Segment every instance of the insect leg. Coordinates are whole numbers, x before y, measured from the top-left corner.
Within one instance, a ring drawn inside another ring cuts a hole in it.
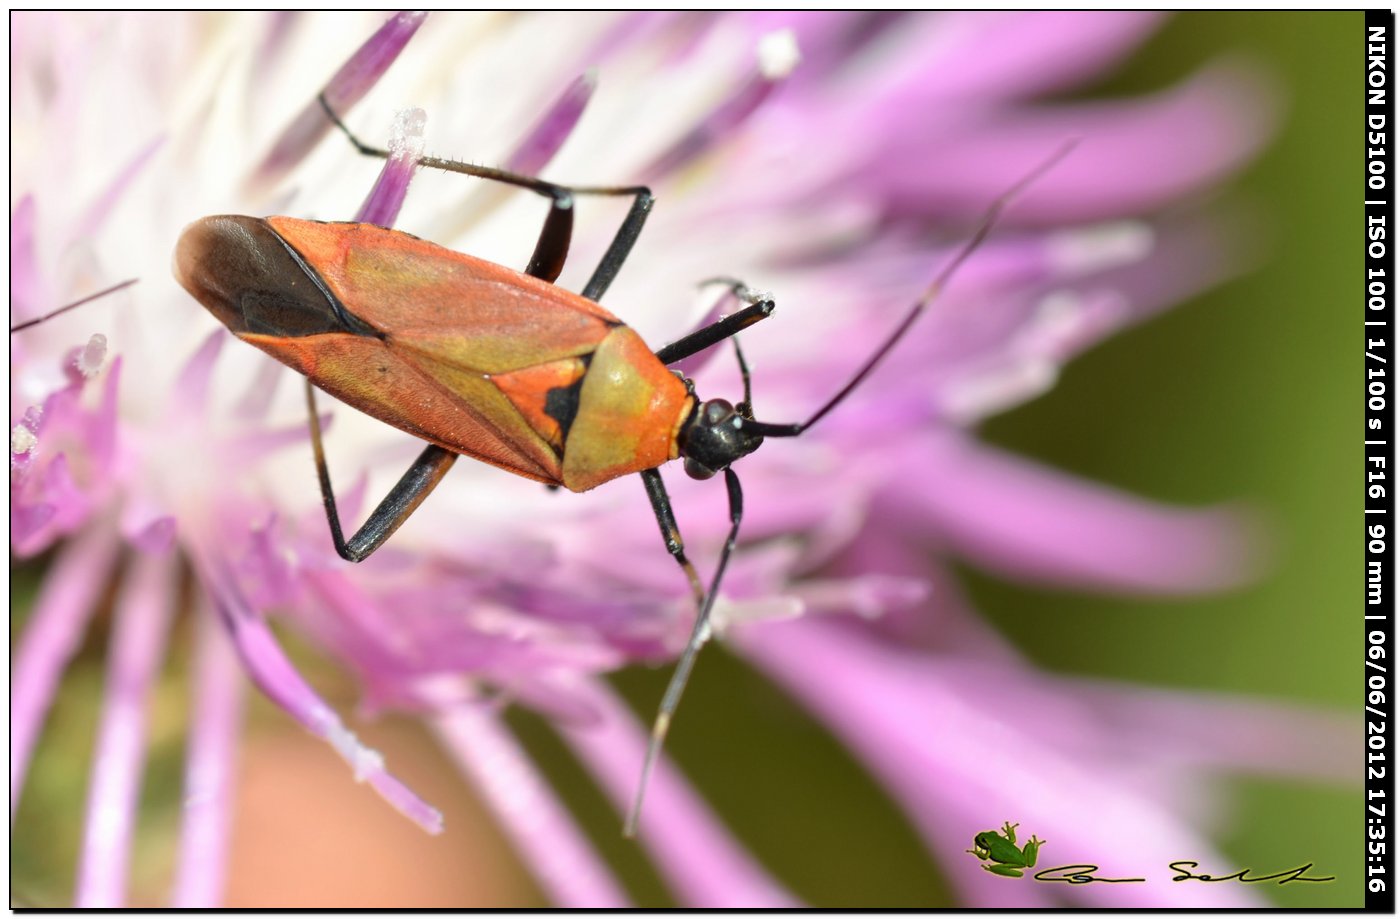
[[[744,395],[743,401],[736,408],[741,416],[752,419],[752,402],[750,369],[744,355],[737,336],[732,339],[734,347],[736,359],[741,373]]]
[[[620,196],[633,198],[633,204],[598,266],[582,292],[589,299],[598,300],[610,285],[636,242],[655,200],[647,186],[565,186],[491,167],[481,166],[449,159],[426,156],[419,159],[420,165],[521,187],[550,198],[553,203],[551,218],[563,221],[555,215],[561,209],[560,201],[574,195]],[[387,159],[388,151],[364,143],[356,137],[333,110],[322,93],[319,100],[326,114],[362,155]],[[548,220],[530,264],[551,265],[556,256],[561,270],[568,242],[566,233],[561,250],[557,241],[548,244],[545,239],[551,232]],[[571,202],[568,223],[572,224]]]
[[[574,220],[574,202],[571,194],[562,190],[552,198],[550,210],[525,273],[551,283],[557,279],[565,264],[571,239]]]
[[[686,556],[683,542],[659,469],[655,468],[641,471],[641,476],[668,551],[682,568],[688,579],[697,604],[697,610],[702,606],[705,596],[703,586],[693,565]]]
[[[346,560],[357,562],[367,557],[380,547],[417,508],[453,465],[458,455],[439,446],[429,445],[348,541],[344,539],[323,446],[321,428],[315,405],[314,388],[308,379],[306,386],[313,449],[323,501],[334,544],[338,554]]]
[[[655,352],[656,357],[664,364],[668,365],[684,359],[728,338],[771,315],[776,307],[772,300],[762,300],[714,323],[699,329],[674,342],[663,347]]]
[[[742,516],[742,492],[738,478],[731,468],[725,467],[724,472],[728,494],[731,527],[718,561],[715,573],[687,645],[680,658],[664,695],[654,723],[644,762],[637,793],[625,822],[623,832],[626,837],[635,836],[648,781],[669,729],[670,724],[687,683],[699,651],[710,638],[711,632],[709,621],[714,602],[731,554],[735,545]]]

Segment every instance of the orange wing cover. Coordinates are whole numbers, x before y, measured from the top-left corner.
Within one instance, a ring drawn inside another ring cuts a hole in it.
[[[539,481],[566,485],[562,457],[566,433],[545,411],[544,393],[580,383],[599,344],[616,331],[635,337],[617,318],[592,301],[522,273],[429,243],[405,233],[366,224],[312,222],[273,216],[266,221],[313,268],[345,309],[385,336],[323,334],[294,338],[246,334],[244,338],[306,375],[322,389],[362,411],[415,436]],[[655,367],[675,385],[654,379],[664,391],[665,434],[673,440],[687,399],[682,384],[657,362]]]

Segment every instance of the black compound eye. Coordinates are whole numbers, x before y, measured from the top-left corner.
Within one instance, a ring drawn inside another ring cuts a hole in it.
[[[705,402],[703,409],[703,419],[706,424],[712,426],[717,425],[733,415],[734,411],[733,406],[723,399],[715,399]]]
[[[716,471],[705,466],[691,458],[687,457],[684,463],[684,471],[691,477],[698,480],[705,480],[713,477],[716,473]]]

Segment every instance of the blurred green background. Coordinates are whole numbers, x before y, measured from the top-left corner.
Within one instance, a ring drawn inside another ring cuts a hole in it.
[[[988,423],[984,435],[995,444],[1074,473],[1162,501],[1196,505],[1242,499],[1268,511],[1278,556],[1269,576],[1253,588],[1205,600],[1155,601],[1037,590],[998,581],[970,569],[961,572],[975,603],[1037,662],[1051,671],[1116,677],[1168,687],[1200,688],[1356,710],[1361,643],[1359,560],[1360,316],[1359,233],[1361,13],[1189,13],[1175,17],[1110,80],[1091,90],[1096,95],[1149,91],[1173,83],[1221,55],[1247,55],[1279,83],[1286,108],[1277,141],[1228,188],[1222,201],[1261,213],[1273,231],[1258,268],[1097,348],[1068,367],[1052,393]],[[687,695],[686,730],[675,733],[669,747],[699,788],[781,879],[815,905],[953,905],[947,885],[896,808],[832,740],[758,676],[722,652],[711,652]],[[52,906],[69,902],[107,636],[98,627],[62,690],[61,712],[45,734],[14,829],[11,869],[18,902]],[[1311,859],[1336,884],[1260,886],[1280,906],[1360,906],[1360,790],[1229,779],[1237,804],[1221,848],[1240,865],[1281,868]],[[177,822],[187,662],[178,657],[162,681],[136,870],[139,899],[162,903]],[[668,903],[664,889],[631,845],[618,838],[615,814],[549,733],[526,715],[511,718],[641,903]],[[372,744],[391,734],[417,757],[401,774],[411,782],[451,770],[411,723],[390,721],[364,731]],[[826,800],[820,814],[787,807],[792,823],[745,819],[756,798],[783,788],[795,763],[802,763],[803,799]],[[272,744],[316,746],[262,700],[252,700],[252,732]],[[647,718],[668,673],[636,671],[616,681]],[[38,579],[34,567],[15,569],[12,602],[21,621]],[[503,868],[528,902],[544,905],[517,869]],[[731,781],[736,750],[754,777],[750,785]],[[323,756],[327,776],[344,779],[343,766]],[[483,815],[478,822],[489,843],[504,847]],[[354,690],[343,684],[335,701],[350,704]]]

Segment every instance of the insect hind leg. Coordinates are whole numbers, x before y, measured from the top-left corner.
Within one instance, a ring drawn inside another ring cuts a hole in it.
[[[312,445],[325,511],[337,553],[347,561],[359,562],[373,553],[400,527],[444,477],[457,458],[457,454],[436,445],[429,445],[370,515],[366,521],[347,541],[344,537],[323,446],[321,426],[315,405],[314,388],[308,379],[306,389]]]
[[[572,230],[574,196],[605,196],[632,197],[634,202],[581,294],[594,302],[601,298],[617,275],[639,236],[654,203],[654,198],[647,186],[571,186],[558,184],[501,169],[425,155],[419,161],[419,165],[516,186],[550,198],[551,210],[539,239],[527,273],[551,281],[556,279],[565,262]],[[327,115],[361,155],[387,159],[389,151],[362,142],[344,123],[321,93],[317,98]]]

